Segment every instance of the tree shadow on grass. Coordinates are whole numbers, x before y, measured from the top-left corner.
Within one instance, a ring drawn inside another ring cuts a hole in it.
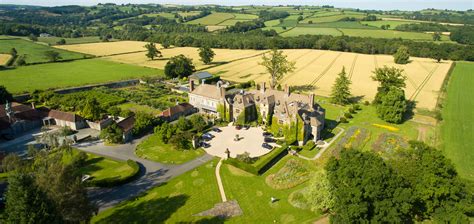
[[[174,196],[168,196],[150,200],[137,202],[131,202],[123,207],[118,208],[112,213],[103,219],[96,222],[99,223],[163,223],[167,220],[180,208],[185,205],[186,201],[190,198],[188,195],[181,194]]]
[[[416,101],[411,100],[407,100],[407,109],[403,116],[402,120],[402,124],[403,123],[413,118],[414,114],[414,110],[416,107]]]
[[[176,222],[179,224],[221,224],[223,223],[228,219],[224,217],[219,217],[215,216],[217,217],[203,218],[195,221],[189,222]]]
[[[351,102],[356,103],[362,103],[360,102],[364,97],[364,95],[359,95],[361,96],[352,96],[350,99]]]

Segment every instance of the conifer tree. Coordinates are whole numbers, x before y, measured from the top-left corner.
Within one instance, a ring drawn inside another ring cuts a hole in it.
[[[331,97],[331,102],[336,104],[343,105],[349,104],[351,95],[350,91],[350,87],[351,82],[346,74],[345,69],[345,67],[343,67],[342,71],[339,73],[332,88]]]

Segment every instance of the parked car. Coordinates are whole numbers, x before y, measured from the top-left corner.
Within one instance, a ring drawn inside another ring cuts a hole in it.
[[[276,142],[276,140],[270,137],[265,137],[264,140],[265,143],[271,143]]]
[[[83,175],[81,179],[81,182],[84,182],[92,178],[90,177],[92,176],[85,174],[87,175]]]
[[[272,150],[273,148],[270,144],[266,143],[264,143],[263,142],[262,147],[267,149],[269,150]]]
[[[204,141],[208,141],[212,140],[212,138],[208,136],[204,136],[203,134],[202,138]]]
[[[201,142],[201,147],[205,148],[209,148],[210,146],[210,144],[205,142]]]
[[[213,131],[218,133],[222,132],[222,130],[216,127],[212,129]]]
[[[273,135],[271,133],[267,132],[263,132],[262,136],[263,135],[265,137],[273,137]]]
[[[242,127],[246,130],[248,130],[250,127],[250,125],[245,125]]]
[[[236,125],[235,128],[237,130],[241,130],[242,128],[242,126],[240,125]]]
[[[204,137],[211,138],[211,139],[215,137],[215,136],[209,133],[204,133],[202,136]]]

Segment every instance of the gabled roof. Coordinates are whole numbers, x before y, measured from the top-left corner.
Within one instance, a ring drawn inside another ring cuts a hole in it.
[[[82,120],[84,119],[80,116],[75,114],[76,113],[65,112],[57,110],[46,110],[45,112],[47,113],[46,116],[49,117],[59,120],[61,120],[71,122],[77,122]]]
[[[193,78],[201,80],[201,79],[205,79],[213,77],[213,75],[206,71],[201,71],[203,72],[197,72],[193,74],[190,76],[189,77],[189,78]]]
[[[193,107],[191,104],[187,103],[179,103],[178,105],[171,107],[165,110],[161,113],[161,116],[166,117],[170,117],[174,115],[175,114],[185,112],[193,109]]]
[[[203,84],[202,84],[198,86],[191,92],[189,93],[209,98],[220,100],[224,98],[221,95],[221,89],[215,85]]]
[[[135,121],[135,116],[133,115],[117,123],[117,125],[121,128],[123,132],[127,132],[133,129]]]

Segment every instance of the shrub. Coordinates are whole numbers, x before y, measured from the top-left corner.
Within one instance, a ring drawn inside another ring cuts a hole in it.
[[[348,119],[353,118],[352,114],[348,112],[346,112],[345,114],[344,112],[344,117]]]
[[[353,104],[352,107],[354,110],[361,110],[361,106],[358,104]]]
[[[348,111],[349,113],[354,114],[355,113],[355,109],[351,108],[349,108]]]
[[[314,149],[316,145],[314,141],[311,140],[307,142],[302,148],[304,150],[310,151]]]
[[[348,120],[344,117],[339,117],[339,122],[342,123],[348,123]]]
[[[258,159],[257,161],[252,164],[245,163],[233,158],[231,158],[224,160],[224,163],[228,164],[248,172],[253,174],[258,175],[263,173],[270,168],[272,164],[280,159],[285,155],[287,154],[287,152],[288,146],[284,145],[282,147],[274,149],[269,153],[259,158]]]
[[[364,101],[364,105],[368,106],[369,104],[370,106],[370,102],[368,101]]]
[[[254,163],[256,160],[256,158],[254,158],[250,157],[250,153],[246,152],[244,152],[244,153],[236,155],[236,159],[242,162],[250,164]]]

